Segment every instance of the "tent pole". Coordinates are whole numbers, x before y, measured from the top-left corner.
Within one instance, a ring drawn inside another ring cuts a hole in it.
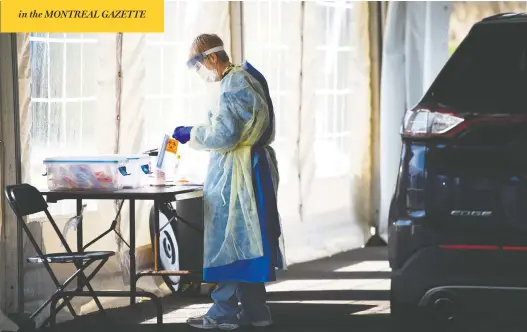
[[[380,84],[382,57],[383,13],[383,2],[379,1],[368,2],[369,23],[370,72],[371,110],[372,110],[371,123],[371,136],[370,140],[371,152],[371,194],[370,198],[371,202],[371,213],[369,222],[371,238],[366,242],[366,246],[381,246],[386,245],[385,241],[379,236],[380,180]]]

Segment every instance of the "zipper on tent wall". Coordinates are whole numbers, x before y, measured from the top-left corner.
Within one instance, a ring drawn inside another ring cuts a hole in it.
[[[304,219],[303,214],[303,206],[302,183],[302,165],[300,155],[301,144],[302,122],[302,109],[303,87],[304,45],[304,38],[305,16],[305,1],[301,1],[300,18],[300,57],[299,90],[298,94],[299,98],[298,113],[298,125],[296,145],[297,165],[298,188],[299,198],[299,207],[298,205],[300,220],[302,223]]]
[[[117,68],[116,75],[116,109],[115,120],[116,136],[114,146],[114,153],[119,153],[120,133],[121,108],[122,86],[122,51],[123,33],[117,33],[116,38],[116,64]]]
[[[116,38],[116,64],[117,68],[116,73],[116,111],[115,118],[116,138],[114,148],[114,153],[119,153],[120,147],[120,137],[121,109],[122,101],[121,103],[123,80],[122,65],[123,33],[117,33]],[[116,229],[119,233],[121,229],[121,214],[119,213],[116,220]],[[119,253],[122,245],[122,240],[116,233],[115,237],[118,249]],[[115,200],[114,203],[115,212],[120,211],[121,200]]]

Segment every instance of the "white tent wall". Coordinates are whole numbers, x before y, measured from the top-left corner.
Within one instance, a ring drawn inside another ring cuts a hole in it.
[[[369,197],[370,175],[370,119],[368,20],[368,3],[345,1],[330,2],[266,1],[248,1],[242,3],[244,17],[243,32],[244,58],[264,73],[269,84],[277,119],[276,148],[281,179],[279,189],[279,205],[285,237],[288,263],[297,263],[327,256],[364,245],[367,223],[371,214]]]
[[[31,78],[19,81],[21,91],[31,91],[21,96],[22,152],[24,180],[42,188],[47,184],[42,175],[42,159],[55,155],[117,153],[139,153],[159,146],[163,133],[171,133],[177,125],[191,125],[205,121],[208,109],[216,102],[218,86],[204,83],[184,67],[192,38],[201,33],[216,33],[224,39],[227,49],[240,44],[239,40],[231,41],[232,13],[242,13],[242,33],[232,33],[233,38],[242,37],[243,58],[254,64],[268,79],[277,118],[277,134],[274,146],[278,155],[281,179],[279,195],[279,205],[286,243],[288,263],[296,263],[327,256],[363,245],[371,213],[370,190],[370,137],[371,119],[369,82],[368,5],[364,2],[340,1],[309,2],[291,1],[250,1],[241,3],[241,10],[232,11],[232,4],[226,1],[207,2],[165,0],[165,32],[160,34],[60,34],[50,33],[23,35],[28,42],[18,53],[29,54],[29,61],[23,62],[20,71]],[[122,276],[129,264],[127,246],[117,243],[115,235],[110,234],[90,249],[114,250],[120,252],[99,274],[94,284],[99,289],[123,289],[127,287],[127,276]],[[84,243],[88,242],[110,226],[116,210],[115,202],[88,201],[84,217]],[[24,291],[27,312],[46,299],[54,288],[43,269],[26,266]],[[136,202],[137,268],[151,264],[151,255],[148,218],[150,204]],[[207,169],[208,155],[181,146],[182,171],[192,179],[202,180]],[[41,215],[30,220],[47,252],[62,251],[48,223],[41,223]],[[75,214],[74,202],[62,202],[51,206],[60,228]],[[142,278],[137,287],[166,294],[165,285],[153,278]],[[128,203],[121,212],[120,227],[124,239],[128,241]],[[74,304],[85,314],[94,308],[87,299],[77,299]],[[75,248],[76,231],[70,231],[66,238]],[[25,243],[25,257],[34,252],[29,243]],[[58,276],[65,277],[69,269],[57,268]],[[110,305],[127,304],[118,300]],[[232,58],[240,59],[242,55],[235,53]]]
[[[299,138],[300,208],[302,225],[295,246],[299,253],[303,252],[302,260],[330,255],[343,251],[359,247],[364,244],[368,222],[371,216],[370,205],[370,144],[371,112],[369,82],[369,47],[368,4],[364,2],[339,1],[335,2],[305,2],[303,31],[301,104]]]
[[[203,118],[199,110],[206,115],[207,95],[204,84],[187,72],[185,64],[191,39],[201,32],[211,32],[228,37],[228,2],[203,3],[199,2],[167,1],[165,5],[165,34],[43,34],[19,35],[29,40],[18,54],[29,54],[30,62],[20,62],[22,73],[31,71],[31,80],[20,81],[20,90],[32,93],[21,94],[22,152],[24,181],[39,187],[46,187],[45,177],[42,177],[42,161],[46,156],[79,154],[134,153],[159,146],[163,133],[172,131],[176,123],[187,124]],[[122,277],[129,265],[127,246],[117,242],[114,234],[110,234],[89,248],[120,251],[120,255],[107,263],[93,284],[96,289],[124,289],[128,284],[127,276]],[[26,266],[24,276],[25,310],[34,311],[50,295],[54,288],[44,269]],[[116,211],[115,202],[88,201],[84,217],[84,242],[89,241],[109,227]],[[148,216],[149,205],[137,201],[136,236],[138,268],[151,262]],[[62,251],[49,224],[40,222],[43,216],[35,216],[30,223],[46,252]],[[51,205],[51,210],[61,230],[69,218],[75,214],[75,205],[69,201]],[[142,278],[137,287],[158,293],[166,293],[166,287],[158,288],[151,278]],[[122,236],[128,241],[128,205],[124,206],[120,220]],[[77,299],[74,305],[82,314],[96,309],[87,299]],[[192,168],[196,177],[202,176],[208,166],[201,155],[201,165]],[[122,300],[102,299],[106,307],[125,304]],[[35,255],[31,243],[24,242],[24,256]],[[63,278],[71,272],[69,268],[59,267],[54,271]],[[75,247],[75,231],[70,231],[66,239]],[[224,37],[228,49],[230,40]],[[45,310],[40,320],[48,314]],[[63,318],[70,317],[63,311]]]
[[[165,31],[161,34],[123,34],[122,51],[122,80],[120,118],[119,153],[131,154],[159,147],[165,133],[171,134],[174,128],[179,125],[190,125],[201,122],[206,118],[211,96],[215,87],[208,87],[186,68],[185,63],[189,55],[189,49],[193,38],[201,33],[215,33],[223,37],[227,50],[230,50],[229,9],[229,2],[201,2],[165,1]],[[150,240],[149,215],[152,203],[137,201],[136,206],[136,241],[137,269],[151,265],[152,259]],[[192,167],[183,167],[182,171],[192,178],[203,180],[207,166],[207,154],[191,151],[181,145],[182,165],[187,159],[192,161]],[[129,211],[126,207],[121,214],[120,228],[124,238],[129,239]],[[152,278],[143,278],[139,280],[138,287],[152,291],[156,284],[152,283]],[[124,268],[129,269],[129,255],[126,247],[122,246],[121,264]]]
[[[303,4],[298,1],[252,1],[242,3],[243,17],[243,33],[244,59],[253,65],[264,74],[268,83],[276,117],[276,138],[273,146],[277,154],[280,177],[278,200],[286,246],[287,260],[289,264],[301,258],[300,254],[305,246],[293,244],[304,235],[298,231],[304,230],[300,219],[299,162],[298,148],[299,134],[299,123],[301,88],[301,49],[302,19]]]
[[[59,155],[111,153],[115,151],[114,144],[117,130],[115,113],[117,100],[115,92],[117,68],[116,51],[117,40],[115,34],[51,34],[31,34],[25,49],[18,52],[29,52],[30,61],[25,65],[31,68],[31,80],[20,81],[20,91],[30,90],[31,94],[23,94],[27,100],[20,101],[21,131],[21,145],[23,180],[39,187],[45,187],[47,183],[42,175],[43,171],[42,160],[48,156]],[[52,293],[55,287],[43,267],[26,265],[24,269],[24,290],[25,310],[30,313],[40,306]],[[84,214],[84,239],[85,243],[95,237],[108,226],[113,218],[113,202],[87,201],[87,207]],[[59,252],[63,250],[49,223],[42,223],[46,216],[34,215],[29,222],[32,230],[46,252]],[[60,228],[63,229],[68,219],[75,214],[75,202],[61,202],[52,205],[50,210]],[[116,250],[114,238],[108,236],[89,249],[103,249]],[[54,270],[58,275],[64,277],[74,272],[70,267],[60,266]],[[111,261],[101,272],[101,276],[108,274],[115,274],[116,264]],[[24,244],[24,257],[36,254],[28,240]],[[69,243],[75,248],[76,232],[68,232],[67,237]],[[87,299],[76,299],[75,304],[81,306]],[[44,319],[48,312],[44,311],[39,319]],[[28,38],[21,34],[19,38]],[[27,68],[20,68],[22,73]]]
[[[449,26],[451,6],[450,2],[398,1],[389,2],[384,35],[381,81],[380,145],[380,178],[381,192],[379,233],[385,241],[388,236],[388,213],[397,177],[401,147],[401,142],[399,134],[402,118],[406,110],[414,106],[425,92],[448,59],[448,50]]]

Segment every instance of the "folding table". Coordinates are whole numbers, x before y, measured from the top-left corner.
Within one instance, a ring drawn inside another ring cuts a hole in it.
[[[160,205],[180,200],[198,197],[202,194],[202,186],[167,186],[150,186],[134,189],[126,189],[111,191],[80,190],[60,191],[52,191],[45,189],[40,191],[46,198],[47,202],[51,203],[55,203],[62,200],[76,200],[77,217],[82,215],[83,200],[113,200],[122,201],[119,207],[117,214],[112,223],[109,229],[96,238],[87,245],[83,245],[83,231],[82,218],[77,227],[77,251],[82,252],[89,246],[113,230],[120,236],[119,232],[116,228],[116,221],[125,200],[129,201],[130,214],[129,217],[130,239],[129,248],[130,264],[129,268],[130,284],[130,301],[131,305],[135,304],[135,299],[137,294],[136,283],[139,278],[146,275],[153,276],[157,275],[162,276],[174,276],[189,275],[193,271],[168,271],[159,269],[159,236],[160,232],[159,217]],[[135,202],[138,200],[146,200],[153,201],[154,205],[154,228],[155,230],[153,248],[154,246],[154,269],[137,273],[136,268],[135,245],[135,223],[136,219],[135,208]],[[23,304],[23,287],[18,287],[19,304]],[[18,254],[19,264],[23,264],[23,253],[20,245]],[[23,284],[23,276],[19,276],[19,285]]]

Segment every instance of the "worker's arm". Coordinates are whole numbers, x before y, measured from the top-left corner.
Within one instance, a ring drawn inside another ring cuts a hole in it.
[[[190,139],[190,137],[191,131],[193,127],[191,126],[178,126],[180,127],[176,127],[172,136],[174,138],[183,144],[187,143]],[[210,109],[208,112],[208,120],[209,126],[211,123],[211,119],[212,115]]]
[[[231,90],[223,92],[220,98],[219,109],[216,114],[212,116],[210,125],[196,126],[191,128],[189,145],[195,149],[204,150],[210,150],[223,152],[227,152],[237,147],[244,139],[242,135],[250,130],[245,126],[252,126],[253,112],[258,112],[261,104],[260,98],[244,76],[240,75],[233,79]]]

